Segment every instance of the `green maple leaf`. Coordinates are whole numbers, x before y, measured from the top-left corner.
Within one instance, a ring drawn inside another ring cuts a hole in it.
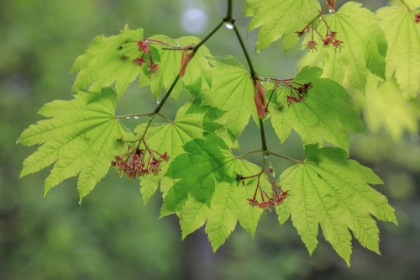
[[[259,52],[267,47],[275,41],[283,37],[284,49],[288,50],[294,46],[299,40],[299,36],[295,33],[304,29],[308,22],[310,22],[317,14],[320,7],[318,1],[314,0],[301,1],[289,0],[280,1],[274,0],[247,0],[244,11],[244,16],[253,16],[248,28],[249,31],[256,28],[260,27],[256,44],[256,51]]]
[[[232,57],[228,56],[223,58],[214,58],[210,60],[213,67],[211,72],[212,74],[212,84],[211,88],[203,89],[200,93],[203,104],[209,105],[220,109],[226,112],[222,118],[222,120],[226,122],[226,126],[237,138],[249,121],[252,112],[256,113],[256,111],[253,99],[254,91],[252,80],[248,71]]]
[[[26,146],[41,144],[38,150],[24,160],[21,177],[41,170],[54,164],[50,174],[45,181],[45,194],[53,187],[70,177],[79,175],[77,185],[81,199],[89,193],[94,187],[108,172],[111,161],[124,147],[120,140],[129,136],[129,134],[123,125],[115,118],[116,94],[112,89],[108,88],[99,93],[80,91],[74,95],[75,99],[68,101],[57,100],[46,104],[40,109],[39,114],[52,119],[42,120],[26,129],[17,141]]]
[[[414,100],[407,105],[407,101],[401,96],[401,92],[394,78],[390,78],[386,81],[378,81],[378,78],[372,75],[369,75],[366,87],[366,94],[359,93],[355,95],[355,99],[363,114],[367,126],[371,132],[378,133],[382,127],[390,134],[395,141],[402,139],[405,129],[411,134],[418,134],[418,121],[420,118],[420,105],[418,100]]]
[[[304,144],[318,143],[322,145],[324,140],[334,144],[346,150],[349,148],[349,136],[347,130],[361,133],[365,132],[363,123],[358,115],[348,104],[350,97],[342,86],[331,80],[324,78],[319,78],[322,74],[322,70],[316,67],[306,67],[295,77],[294,82],[301,84],[307,83],[311,83],[312,87],[308,91],[305,98],[302,102],[294,103],[289,106],[287,103],[287,96],[292,95],[289,89],[282,88],[277,91],[278,96],[269,109],[272,117],[271,121],[276,133],[283,143],[289,136],[292,128],[301,136]]]
[[[88,89],[94,92],[99,92],[104,87],[110,86],[115,82],[116,93],[120,96],[124,93],[130,83],[134,81],[141,73],[148,75],[147,66],[139,67],[133,60],[139,56],[139,54],[137,42],[143,39],[143,29],[132,30],[126,29],[118,35],[106,37],[102,35],[95,37],[84,54],[78,57],[71,68],[71,72],[79,72],[72,88],[75,91],[81,89]]]
[[[388,79],[394,76],[404,96],[408,98],[414,98],[420,91],[420,69],[418,63],[420,60],[420,24],[414,22],[414,16],[419,11],[409,11],[404,7],[398,7],[395,6],[382,8],[377,11],[377,15],[381,20],[380,25],[384,32],[389,46],[386,58],[387,64],[386,75]]]
[[[368,168],[362,166],[356,161],[347,159],[347,153],[341,149],[328,147],[319,149],[316,144],[305,146],[306,159],[304,163],[293,166],[284,171],[279,180],[284,190],[289,190],[289,195],[284,204],[286,216],[280,218],[283,223],[289,213],[292,221],[308,250],[311,255],[317,245],[318,225],[320,225],[326,240],[331,243],[334,249],[349,265],[351,252],[351,235],[349,229],[353,232],[353,236],[359,241],[362,246],[379,254],[379,230],[375,221],[371,215],[375,216],[379,220],[397,223],[393,208],[388,203],[387,198],[367,184],[382,184],[381,180]]]
[[[176,117],[174,121],[166,124],[153,124],[148,130],[145,138],[150,148],[162,153],[167,152],[171,158],[170,162],[184,152],[183,146],[187,143],[197,138],[203,138],[203,134],[207,133],[214,130],[209,125],[224,113],[216,108],[210,108],[209,106],[201,107],[199,102],[192,103],[187,103],[178,110]],[[141,179],[141,190],[145,204],[157,189],[159,184],[164,196],[174,184],[174,180],[166,176],[157,176],[151,175]],[[141,124],[135,130],[139,135],[143,134],[146,124]],[[162,170],[159,174],[165,174],[168,168],[168,164],[161,164]]]
[[[316,32],[310,31],[306,36],[303,44],[306,45],[309,40],[314,40],[317,44],[317,50],[313,52],[308,52],[307,56],[304,60],[305,64],[317,66],[323,69],[325,77],[330,78],[341,84],[345,77],[358,89],[363,91],[366,84],[366,78],[369,71],[380,77],[385,78],[385,57],[387,49],[387,42],[384,35],[379,26],[379,20],[369,9],[361,8],[362,4],[353,2],[347,2],[335,13],[323,16],[328,25],[332,31],[337,32],[336,39],[342,41],[341,47],[335,49],[331,46],[327,47],[323,47],[323,43],[320,37]],[[321,21],[313,28],[317,28],[317,32],[325,38],[327,31],[326,25]]]
[[[218,168],[230,176],[217,181],[214,192],[211,200],[210,207],[204,203],[197,201],[193,196],[189,195],[179,215],[183,238],[196,230],[202,226],[207,222],[205,229],[214,251],[216,251],[226,240],[234,229],[238,221],[243,228],[250,233],[253,238],[260,217],[263,211],[260,208],[251,206],[248,202],[246,198],[252,198],[254,193],[257,182],[256,178],[250,179],[246,181],[244,186],[235,180],[236,174],[242,174],[245,176],[256,174],[260,171],[259,167],[244,160],[240,160],[230,154],[226,153],[226,157]],[[260,180],[263,187],[269,183],[265,180]]]

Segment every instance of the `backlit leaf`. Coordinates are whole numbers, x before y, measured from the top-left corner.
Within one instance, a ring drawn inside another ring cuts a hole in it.
[[[318,225],[320,225],[326,240],[331,243],[334,249],[349,265],[350,261],[352,236],[349,230],[351,230],[354,236],[364,247],[379,254],[379,230],[371,215],[375,216],[379,220],[397,223],[393,208],[388,203],[387,198],[367,184],[381,184],[382,182],[370,169],[362,166],[356,161],[347,159],[347,153],[341,149],[328,147],[319,149],[316,144],[305,146],[306,156],[305,164],[298,164],[289,168],[281,175],[280,180],[284,190],[290,190],[290,195],[283,205],[290,211],[292,222],[311,254],[317,245]]]
[[[45,180],[45,194],[53,187],[70,177],[79,175],[77,185],[81,199],[89,193],[94,187],[108,172],[111,161],[125,146],[120,140],[129,136],[123,125],[116,119],[114,114],[116,101],[116,93],[108,88],[99,93],[80,91],[75,94],[75,99],[68,101],[57,100],[46,104],[40,109],[39,114],[50,119],[41,121],[25,130],[19,138],[20,143],[27,146],[42,144],[38,149],[24,161],[21,176],[36,172],[54,164],[50,174]]]
[[[299,1],[293,0],[286,0],[282,1],[272,0],[247,0],[244,11],[244,16],[253,16],[248,28],[249,31],[259,27],[261,27],[259,31],[256,46],[256,51],[259,52],[267,47],[275,41],[283,37],[284,50],[288,50],[294,46],[300,39],[296,32],[303,30],[308,23],[317,15],[320,7],[318,1],[314,0]]]

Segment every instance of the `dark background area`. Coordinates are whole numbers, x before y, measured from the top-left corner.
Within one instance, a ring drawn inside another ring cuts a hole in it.
[[[420,172],[420,146],[417,135],[406,135],[397,143],[383,132],[376,134],[352,135],[351,157],[370,167],[386,182],[384,186],[374,186],[388,197],[397,214],[399,226],[380,222],[381,238],[381,256],[362,248],[357,241],[353,241],[352,265],[349,269],[320,234],[320,244],[311,257],[289,220],[283,227],[279,225],[275,213],[267,213],[262,216],[254,241],[239,225],[224,245],[214,255],[202,228],[182,241],[176,216],[158,219],[161,202],[160,194],[155,194],[147,205],[143,205],[138,182],[118,178],[112,169],[90,195],[79,205],[75,179],[66,180],[43,198],[43,182],[49,171],[45,170],[19,179],[22,161],[36,149],[16,145],[16,140],[24,129],[41,118],[36,113],[43,104],[54,99],[71,99],[71,87],[76,74],[68,74],[74,59],[84,52],[93,37],[102,34],[109,36],[118,33],[127,22],[132,29],[145,28],[145,35],[164,34],[174,38],[190,34],[203,38],[225,15],[225,1],[203,1],[193,0],[171,1],[136,1],[94,0],[54,1],[2,0],[0,6],[0,273],[0,279],[259,279],[418,279],[420,275],[420,207],[419,198]],[[297,71],[297,60],[306,52],[296,48],[283,54],[281,42],[277,42],[257,56],[252,56],[256,69],[261,76],[292,77]],[[151,93],[133,85],[121,99],[117,109],[119,113],[145,112],[156,104]],[[244,63],[239,46],[231,31],[226,28],[212,38],[207,45],[214,56],[231,54]],[[292,135],[282,147],[272,131],[268,131],[268,142],[277,151],[296,158],[303,158],[303,149],[298,135]],[[240,140],[243,151],[256,149],[260,140],[252,120]],[[244,1],[235,1],[234,11],[242,34],[246,35],[249,19],[241,17]],[[278,173],[288,166],[288,162],[270,158]],[[181,102],[171,101],[163,110],[173,115]],[[374,10],[387,3],[383,1],[367,1],[366,7]],[[247,37],[248,48],[252,51],[257,32],[250,32]],[[134,127],[139,120],[126,120],[127,126]],[[257,163],[260,159],[256,156],[248,158]]]

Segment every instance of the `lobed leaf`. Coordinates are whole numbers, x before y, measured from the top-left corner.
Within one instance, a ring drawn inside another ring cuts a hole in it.
[[[102,35],[95,37],[84,54],[78,57],[75,61],[71,69],[71,73],[75,72],[79,72],[71,90],[75,91],[85,89],[95,92],[99,92],[101,88],[111,86],[115,81],[115,86],[117,95],[121,96],[125,91],[130,83],[134,81],[140,74],[144,74],[148,75],[147,66],[140,67],[132,61],[139,56],[139,54],[137,42],[143,39],[143,29],[132,30],[126,29],[119,34],[115,36],[106,37]]]
[[[226,112],[221,119],[226,123],[226,126],[237,138],[249,121],[251,113],[255,111],[255,106],[253,100],[254,90],[252,81],[248,71],[232,57],[229,56],[224,58],[214,58],[210,60],[213,67],[211,71],[212,79],[212,84],[211,88],[206,88],[201,91],[200,94],[203,104],[218,108]]]
[[[284,189],[290,191],[290,195],[284,204],[290,213],[292,222],[302,239],[311,254],[317,245],[318,225],[320,225],[326,240],[331,243],[334,249],[349,265],[351,252],[351,235],[349,229],[353,232],[354,237],[366,248],[379,254],[379,230],[375,221],[371,215],[375,216],[379,220],[397,223],[393,208],[388,203],[387,198],[367,184],[381,184],[382,182],[370,169],[362,166],[355,161],[347,159],[347,153],[339,148],[318,148],[317,143],[305,146],[306,159],[304,164],[298,164],[287,169],[280,177],[280,181]]]
[[[348,150],[349,146],[349,136],[347,130],[361,133],[365,132],[363,123],[358,115],[348,104],[350,97],[342,86],[331,80],[324,78],[319,78],[322,74],[322,70],[316,67],[305,67],[295,78],[293,82],[300,84],[311,83],[312,87],[308,91],[304,100],[290,105],[287,104],[287,96],[292,94],[288,89],[280,88],[277,92],[277,100],[274,100],[269,110],[272,116],[271,121],[276,133],[283,143],[290,135],[292,127],[301,137],[304,144],[318,143],[319,145],[323,145],[324,140],[334,144],[341,148]]]
[[[386,74],[387,79],[395,77],[399,87],[406,98],[415,98],[420,91],[420,70],[419,66],[420,56],[420,25],[414,21],[414,15],[419,12],[414,10],[409,11],[404,7],[391,6],[382,8],[377,11],[377,16],[381,19],[380,26],[384,32],[389,45],[386,60],[387,63]]]
[[[215,190],[211,201],[210,206],[198,201],[191,196],[189,196],[179,215],[183,238],[199,228],[207,222],[205,229],[214,251],[220,247],[230,235],[238,221],[243,228],[253,237],[260,217],[263,211],[260,208],[251,206],[246,199],[251,197],[252,199],[257,182],[255,178],[246,181],[244,186],[235,180],[236,174],[242,174],[245,176],[256,174],[260,171],[259,167],[247,161],[237,159],[232,155],[228,155],[220,168],[228,177],[219,179],[215,185]],[[264,186],[268,184],[266,180],[260,182]]]
[[[75,99],[68,101],[57,100],[46,104],[40,109],[39,114],[46,117],[51,117],[51,119],[39,121],[36,125],[32,125],[21,134],[18,141],[22,144],[28,146],[42,144],[38,150],[24,160],[21,177],[41,170],[54,163],[50,174],[45,181],[45,195],[53,187],[70,177],[79,175],[77,185],[81,199],[89,193],[95,186],[108,172],[111,160],[119,153],[124,146],[120,140],[129,136],[129,132],[115,117],[116,94],[112,89],[108,88],[98,93],[83,91],[79,91],[74,95]]]
[[[253,17],[248,27],[248,31],[260,27],[256,44],[256,52],[259,52],[267,47],[275,41],[283,37],[284,48],[286,51],[293,47],[300,39],[296,32],[303,30],[308,23],[317,15],[320,7],[318,1],[314,0],[299,1],[291,0],[278,1],[276,0],[247,0],[244,11],[244,15]]]
[[[332,14],[322,16],[332,31],[336,32],[336,39],[344,42],[336,48],[331,46],[327,47],[323,47],[323,43],[318,33],[325,38],[327,33],[327,27],[322,21],[313,26],[318,32],[311,31],[306,37],[303,44],[307,45],[310,40],[317,42],[317,50],[308,53],[304,60],[306,64],[323,68],[325,77],[330,78],[339,83],[343,81],[345,77],[359,90],[363,91],[367,81],[366,78],[369,71],[380,77],[385,78],[385,57],[387,50],[387,42],[384,35],[379,26],[379,20],[369,9],[361,8],[362,4],[349,1],[342,6],[339,11]]]

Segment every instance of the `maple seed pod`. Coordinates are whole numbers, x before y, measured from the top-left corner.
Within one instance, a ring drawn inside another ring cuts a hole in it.
[[[327,0],[328,5],[328,9],[334,11],[335,11],[336,0]]]
[[[183,77],[185,74],[186,67],[191,59],[193,58],[195,53],[194,51],[188,52],[192,47],[192,45],[185,47],[182,54],[181,63],[181,68],[179,74],[180,77]]]
[[[264,118],[265,112],[266,103],[265,102],[265,88],[263,87],[259,81],[259,77],[257,76],[256,75],[253,79],[254,89],[254,100],[257,110],[259,118],[262,119]]]

